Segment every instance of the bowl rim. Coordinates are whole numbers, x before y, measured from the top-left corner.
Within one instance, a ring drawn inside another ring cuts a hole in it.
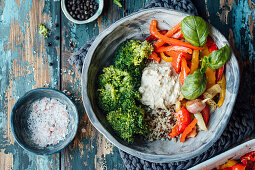
[[[66,8],[65,1],[67,0],[61,0],[61,7],[62,11],[68,20],[76,24],[84,24],[89,23],[97,19],[101,14],[103,10],[104,4],[104,0],[99,0],[99,6],[95,14],[91,17],[86,20],[77,20],[72,17],[68,12]]]
[[[13,135],[15,140],[22,148],[31,152],[37,155],[49,155],[57,153],[61,151],[67,147],[73,140],[75,137],[77,133],[78,127],[79,117],[77,108],[73,101],[69,98],[66,94],[59,90],[50,88],[38,88],[30,90],[27,92],[21,97],[16,101],[11,111],[11,116],[10,121],[11,127],[11,131]],[[19,139],[16,134],[15,130],[14,129],[14,124],[13,120],[14,114],[14,109],[16,109],[18,103],[22,100],[28,95],[34,92],[41,91],[43,90],[52,91],[53,91],[58,93],[64,96],[65,96],[65,98],[71,102],[75,109],[75,113],[77,117],[76,121],[75,122],[77,126],[76,127],[75,133],[72,135],[70,139],[71,139],[66,145],[59,149],[55,151],[53,151],[46,153],[42,153],[38,152],[26,147]]]
[[[238,91],[240,82],[240,75],[239,66],[236,58],[232,49],[231,48],[232,53],[231,58],[235,64],[236,62],[238,70],[236,70],[238,74],[236,78],[237,83],[236,86],[237,92],[234,96],[233,105],[229,112],[230,112],[226,120],[227,123],[223,124],[222,127],[211,141],[194,151],[189,153],[184,153],[176,155],[172,155],[158,154],[157,155],[149,153],[144,153],[131,148],[122,144],[105,129],[100,122],[92,109],[90,100],[88,96],[87,89],[87,83],[88,85],[87,77],[91,59],[97,47],[106,36],[108,35],[120,25],[127,20],[131,20],[137,17],[150,12],[165,12],[171,14],[180,15],[184,17],[186,16],[190,16],[190,14],[176,10],[159,7],[156,7],[148,9],[143,9],[126,16],[115,22],[98,35],[91,45],[85,58],[83,65],[83,71],[81,77],[81,84],[83,103],[87,114],[91,122],[98,131],[102,134],[113,144],[120,149],[128,153],[137,157],[151,162],[162,163],[177,161],[182,161],[186,160],[191,159],[201,154],[210,148],[216,141],[220,137],[227,125],[231,116],[237,96]],[[226,38],[214,27],[210,24],[211,32],[217,33],[222,39],[223,37],[224,42],[230,46]]]

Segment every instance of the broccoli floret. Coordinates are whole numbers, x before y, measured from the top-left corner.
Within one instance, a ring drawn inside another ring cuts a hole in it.
[[[48,36],[48,32],[49,32],[45,25],[41,24],[39,26],[39,33],[45,37],[47,38]]]
[[[118,69],[114,68],[114,66],[110,66],[103,69],[103,73],[99,77],[99,88],[98,90],[99,94],[99,98],[98,100],[100,108],[106,112],[112,111],[118,108],[120,100],[119,101],[120,98],[124,100],[127,98],[127,95],[123,97],[123,94],[127,94],[131,96],[131,97],[136,96],[134,88],[132,84],[132,79],[129,73],[125,71],[122,71]]]
[[[107,119],[113,128],[119,135],[122,138],[128,142],[132,143],[134,140],[134,135],[137,134],[143,134],[147,132],[147,128],[144,121],[144,110],[141,108],[134,105],[131,106],[127,108],[120,108],[117,110],[111,112],[107,115]]]
[[[153,47],[149,42],[145,41],[142,42],[138,40],[128,40],[124,42],[123,42],[118,49],[114,61],[115,67],[129,72],[132,75],[134,83],[137,89],[140,85],[140,80],[142,72],[142,70],[144,66],[143,62],[144,58],[148,58],[151,54],[153,50]]]
[[[143,60],[151,54],[153,50],[153,46],[146,41],[142,42],[137,40],[129,40],[121,44],[117,51],[114,62],[114,66],[110,66],[103,69],[103,73],[99,77],[98,102],[101,109],[107,113],[107,119],[112,127],[119,135],[123,139],[129,142],[133,142],[135,134],[142,134],[147,132],[147,127],[145,123],[144,116],[144,110],[139,102],[141,96],[138,90],[140,83],[142,73],[142,69],[144,68]]]

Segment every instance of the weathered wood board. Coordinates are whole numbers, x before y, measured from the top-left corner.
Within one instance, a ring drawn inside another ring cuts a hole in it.
[[[24,1],[14,0],[7,0],[3,1],[0,1],[0,170],[15,169],[15,170],[28,169],[60,169],[59,153],[49,156],[37,156],[29,152],[22,149],[17,143],[11,133],[10,124],[10,113],[15,101],[27,91],[34,88],[48,86],[58,89],[60,84],[59,77],[60,66],[59,62],[60,54],[60,42],[54,40],[54,36],[60,34],[60,28],[54,28],[54,22],[60,22],[60,5],[59,1],[54,1],[28,0]],[[47,39],[43,38],[38,32],[38,27],[40,23],[44,23],[47,27],[51,28],[51,38]],[[46,47],[46,43],[52,42],[52,47]],[[49,66],[49,62],[53,63],[54,67]]]
[[[80,92],[80,78],[78,73],[73,67],[68,64],[68,58],[80,47],[87,41],[101,32],[109,25],[122,17],[127,15],[139,9],[144,6],[145,0],[123,0],[123,8],[119,8],[112,3],[112,0],[105,0],[104,10],[101,16],[95,21],[91,23],[83,25],[74,24],[67,20],[60,8],[60,0],[51,1],[49,0],[2,0],[0,3],[0,169],[93,169],[125,169],[117,149],[94,128],[89,121],[82,104]],[[78,132],[74,140],[61,154],[57,154],[50,156],[36,156],[24,150],[15,142],[10,130],[10,113],[15,101],[27,91],[33,88],[47,86],[58,89],[69,91],[79,110],[79,127]],[[227,37],[238,59],[241,70],[241,83],[240,90],[245,101],[250,103],[254,108],[255,102],[254,98],[255,90],[255,84],[254,80],[255,76],[254,25],[255,13],[254,11],[255,1],[249,0],[216,0],[212,1],[208,0],[200,1],[193,0],[201,16],[218,29]],[[43,23],[51,29],[51,35],[47,40],[38,34],[38,24]],[[54,36],[60,36],[61,40],[55,40]],[[57,27],[53,26],[56,22],[60,25]],[[53,44],[49,48],[47,45],[49,42]],[[53,62],[53,66],[49,66],[49,62]]]

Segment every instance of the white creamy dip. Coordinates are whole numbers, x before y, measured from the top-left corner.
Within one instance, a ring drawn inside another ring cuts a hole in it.
[[[180,95],[181,87],[178,74],[176,73],[171,65],[171,63],[165,63],[161,64],[155,63],[150,63],[143,71],[143,72],[141,80],[141,87],[140,85],[139,92],[140,92],[142,97],[141,100],[142,104],[149,106],[152,109],[165,109],[169,108],[178,101],[178,99]]]

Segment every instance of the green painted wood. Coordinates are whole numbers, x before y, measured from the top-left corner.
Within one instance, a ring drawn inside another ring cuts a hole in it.
[[[53,23],[60,22],[60,5],[59,1],[48,1],[46,2],[38,0],[34,1],[30,0],[23,1],[23,0],[4,0],[0,2],[0,168],[1,170],[14,169],[14,170],[37,169],[45,170],[50,169],[59,169],[60,165],[59,160],[59,154],[48,156],[37,156],[21,148],[14,139],[11,133],[10,126],[10,113],[15,101],[27,91],[37,87],[42,87],[45,85],[54,88],[59,88],[59,78],[60,64],[59,60],[60,56],[59,51],[60,43],[54,40],[53,42],[55,34],[59,36],[60,28],[55,28]],[[42,23],[46,24],[51,31],[50,38],[44,39],[38,32],[38,25]],[[52,47],[45,47],[46,42],[52,42]],[[54,62],[54,67],[49,66],[49,62]]]

